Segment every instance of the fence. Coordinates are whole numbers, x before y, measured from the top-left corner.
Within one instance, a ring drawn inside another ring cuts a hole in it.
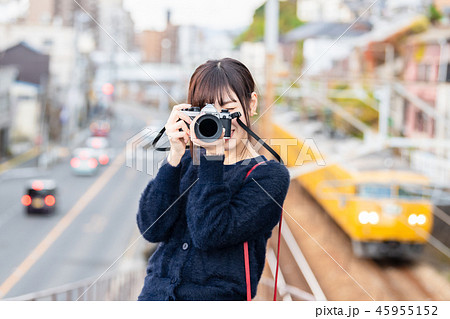
[[[145,267],[141,265],[113,272],[107,273],[98,280],[98,276],[92,277],[76,282],[49,289],[44,290],[23,295],[11,298],[2,299],[6,301],[43,301],[47,300],[56,301],[73,301],[77,300],[90,301],[125,301],[136,300],[144,282],[145,272]]]

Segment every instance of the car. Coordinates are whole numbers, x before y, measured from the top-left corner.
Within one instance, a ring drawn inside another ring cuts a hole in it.
[[[99,163],[96,157],[94,149],[88,148],[79,148],[74,150],[73,155],[70,161],[70,165],[73,173],[76,175],[92,175],[96,174],[99,168]]]
[[[57,207],[56,194],[56,184],[54,180],[48,179],[43,179],[39,180],[29,180],[26,186],[25,193],[21,198],[21,202],[24,207],[27,214],[31,214],[35,213],[40,214],[50,214],[55,212]]]
[[[89,137],[86,141],[86,146],[92,149],[95,157],[99,163],[99,164],[103,166],[108,164],[110,162],[111,156],[111,151],[108,149],[109,143],[107,139],[108,138],[95,136],[96,137]]]
[[[109,134],[110,130],[110,126],[109,122],[102,120],[97,120],[99,121],[92,122],[90,126],[90,129],[92,136],[96,136],[107,137]]]

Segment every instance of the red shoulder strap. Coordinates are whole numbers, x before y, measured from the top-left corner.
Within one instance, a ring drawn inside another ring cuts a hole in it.
[[[250,270],[249,261],[248,242],[244,242],[243,246],[244,248],[245,273],[246,277],[247,297],[247,301],[251,301],[251,291]],[[274,295],[274,299],[272,300],[276,301],[277,295],[277,282],[279,263],[280,244],[281,232],[282,215],[280,216],[279,229],[278,237],[277,254],[277,261],[275,278]],[[265,162],[265,161],[256,164],[250,169],[246,175],[245,180],[255,168],[261,164]]]
[[[247,178],[254,169],[263,163],[265,163],[265,161],[261,161],[263,162],[260,162],[254,165],[247,173],[245,179]]]

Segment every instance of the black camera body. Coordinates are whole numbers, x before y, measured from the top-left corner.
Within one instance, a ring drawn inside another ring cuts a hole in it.
[[[221,137],[224,127],[225,129],[224,139],[229,139],[231,134],[231,123],[232,119],[241,116],[240,112],[237,112],[230,114],[228,110],[217,111],[213,104],[206,104],[201,110],[200,107],[191,107],[180,111],[186,114],[192,119],[193,119],[200,114],[200,115],[196,122],[194,129],[196,137],[205,142],[212,143]]]

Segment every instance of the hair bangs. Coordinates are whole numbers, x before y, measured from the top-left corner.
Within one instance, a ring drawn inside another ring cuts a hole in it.
[[[232,97],[233,90],[228,78],[223,70],[223,69],[217,68],[208,69],[200,71],[197,76],[194,83],[192,83],[193,87],[191,87],[190,94],[187,101],[193,106],[197,106],[202,108],[207,104],[213,104],[217,101],[221,105],[230,100],[235,101]]]

